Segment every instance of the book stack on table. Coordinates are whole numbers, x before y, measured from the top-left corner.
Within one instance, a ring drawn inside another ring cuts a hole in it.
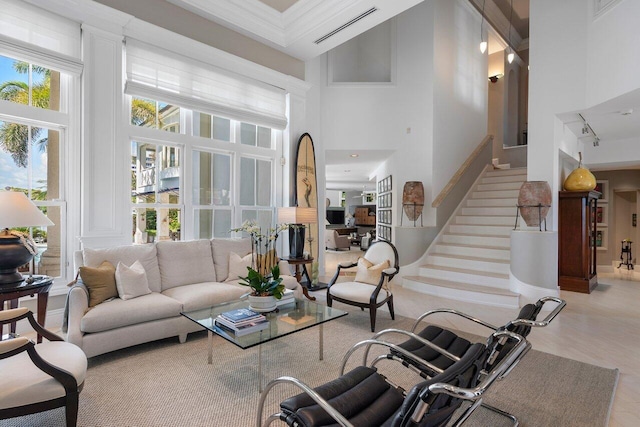
[[[218,327],[237,336],[241,336],[256,332],[270,327],[268,321],[265,316],[250,309],[243,308],[223,313],[216,317],[215,322]]]
[[[294,291],[290,289],[286,289],[283,293],[282,298],[276,301],[277,306],[279,306],[295,302],[294,293]]]

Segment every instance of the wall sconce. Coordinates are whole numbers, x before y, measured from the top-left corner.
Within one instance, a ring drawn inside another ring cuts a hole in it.
[[[495,83],[497,82],[499,78],[503,77],[503,75],[504,74],[500,73],[488,77],[489,81],[493,82],[491,83]]]

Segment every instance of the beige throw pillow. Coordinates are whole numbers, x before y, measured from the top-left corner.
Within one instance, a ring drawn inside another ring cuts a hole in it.
[[[252,254],[250,253],[243,257],[234,252],[230,252],[229,255],[228,276],[226,281],[234,281],[239,279],[239,277],[246,277],[248,273],[247,267],[251,267]]]
[[[89,307],[95,306],[108,299],[113,298],[118,296],[115,279],[115,268],[109,261],[105,261],[97,267],[88,267],[84,266],[79,268],[81,279],[89,291]]]
[[[383,270],[389,268],[390,264],[389,259],[383,262],[375,265],[366,259],[364,258],[359,258],[357,265],[357,271],[355,279],[356,282],[366,283],[374,285],[378,285]]]
[[[139,260],[137,261],[129,267],[119,261],[115,273],[115,277],[118,294],[122,300],[127,300],[151,293],[149,288],[148,281],[145,269]]]

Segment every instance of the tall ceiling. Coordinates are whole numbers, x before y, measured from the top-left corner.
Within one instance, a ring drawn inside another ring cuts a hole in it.
[[[261,2],[274,9],[281,13],[282,13],[292,6],[294,4],[298,2],[300,0],[261,0]]]
[[[414,6],[424,0],[165,0],[176,5],[304,61],[314,58]],[[640,95],[633,93],[580,112],[570,112],[560,117],[579,138],[594,138],[581,132],[583,124],[577,113],[588,119],[601,141],[637,137],[640,133],[640,121],[635,120],[635,114],[621,114],[630,111],[640,111]],[[529,0],[469,0],[479,11],[484,9],[490,26],[495,26],[489,33],[489,53],[504,49],[507,38],[515,48],[528,50],[529,26]],[[376,184],[369,181],[370,175],[390,154],[381,151],[360,152],[358,157],[352,158],[350,150],[332,150],[325,153],[327,169],[327,183],[336,182],[342,178],[342,189],[373,190]],[[344,29],[338,30],[360,16],[364,16]],[[318,44],[318,39],[339,30]]]
[[[528,39],[529,35],[529,0],[492,0],[505,17],[508,18],[511,16],[511,23],[515,32],[516,30],[522,39]],[[513,14],[511,15],[511,2],[513,5]]]
[[[304,61],[314,58],[379,24],[422,2],[424,0],[165,0],[173,4],[277,49],[289,55]]]

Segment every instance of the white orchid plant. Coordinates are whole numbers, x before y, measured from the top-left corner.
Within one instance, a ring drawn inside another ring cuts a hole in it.
[[[268,228],[264,233],[259,225],[254,220],[247,220],[240,227],[230,230],[233,232],[243,232],[249,234],[252,247],[252,263],[251,267],[247,267],[249,274],[245,277],[240,277],[241,280],[240,284],[251,287],[253,295],[264,296],[272,295],[278,299],[282,297],[285,288],[282,282],[276,254],[276,243],[280,233],[288,227],[288,224],[284,224],[278,225],[274,228]]]

